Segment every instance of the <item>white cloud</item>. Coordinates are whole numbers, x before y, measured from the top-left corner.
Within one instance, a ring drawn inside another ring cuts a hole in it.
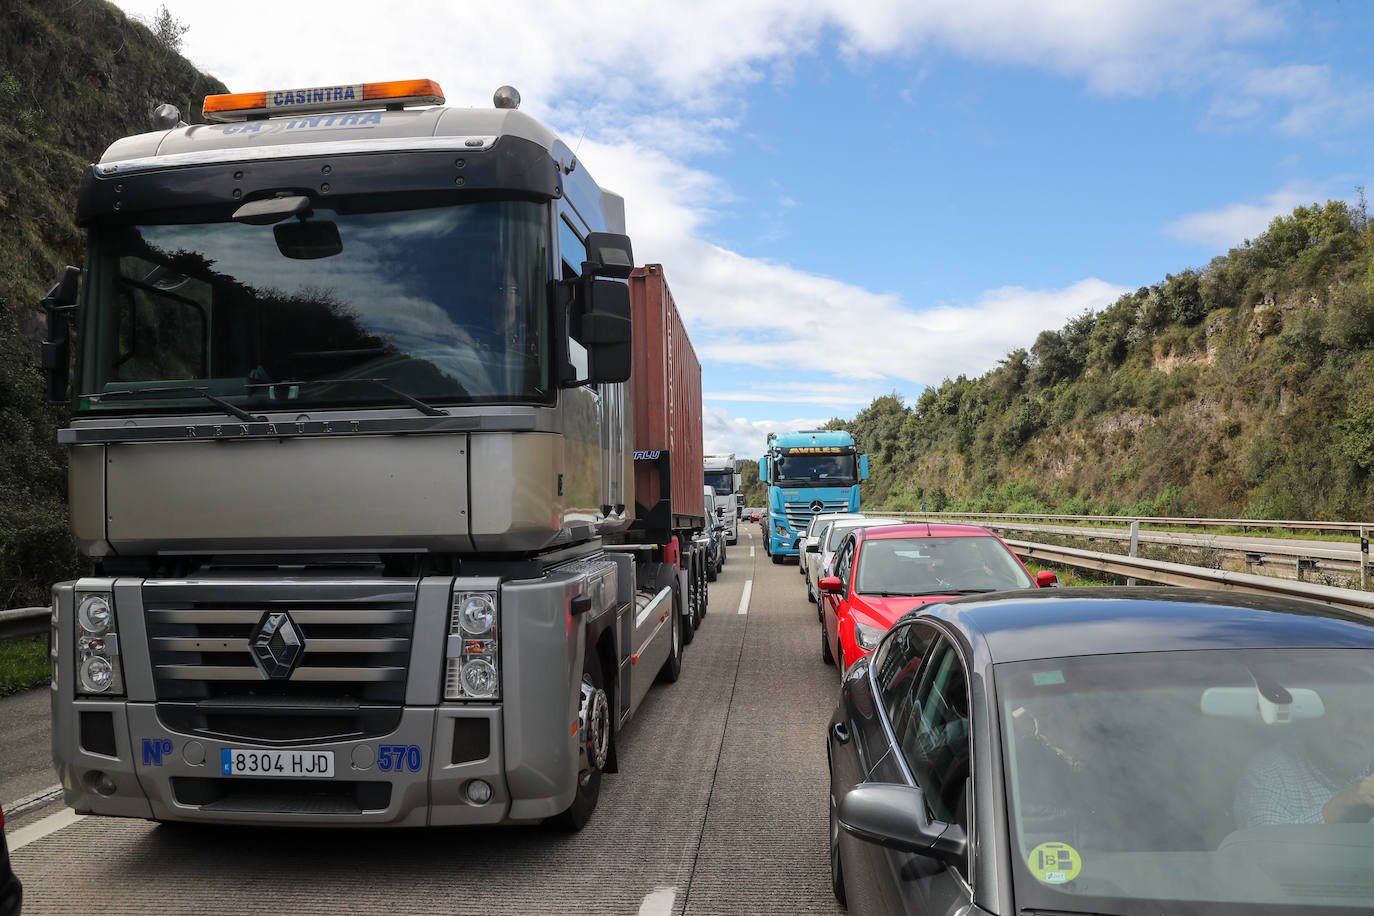
[[[703,410],[703,433],[705,454],[721,454],[733,452],[737,459],[758,459],[764,450],[767,433],[803,429],[814,429],[823,426],[829,418],[802,418],[753,420],[743,417],[735,417],[723,408],[707,406]]]
[[[1218,96],[1212,104],[1208,115],[1220,125],[1250,122],[1272,111],[1277,131],[1293,136],[1307,136],[1335,133],[1367,123],[1374,117],[1374,93],[1361,84],[1350,84],[1325,65],[1289,64],[1278,66],[1245,70],[1237,77],[1221,79]]]
[[[1253,239],[1265,230],[1274,217],[1290,213],[1295,207],[1325,200],[1327,196],[1318,186],[1302,183],[1288,184],[1257,202],[1236,202],[1218,209],[1188,214],[1168,224],[1164,230],[1175,238],[1221,251],[1241,245],[1245,239]]]

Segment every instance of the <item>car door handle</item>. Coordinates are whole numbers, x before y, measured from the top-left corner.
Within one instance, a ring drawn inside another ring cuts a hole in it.
[[[832,732],[836,740],[842,744],[850,742],[850,734],[848,728],[842,723],[835,723],[832,727]]]

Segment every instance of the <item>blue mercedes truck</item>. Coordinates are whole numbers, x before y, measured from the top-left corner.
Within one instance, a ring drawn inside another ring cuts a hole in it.
[[[767,487],[766,549],[775,564],[798,555],[798,542],[814,515],[832,512],[858,512],[860,505],[860,482],[868,477],[868,456],[860,454],[850,433],[840,430],[812,430],[769,435],[766,452],[760,461],[759,478]]]

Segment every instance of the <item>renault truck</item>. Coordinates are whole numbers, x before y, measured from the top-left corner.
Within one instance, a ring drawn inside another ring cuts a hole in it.
[[[436,83],[421,80],[276,90],[206,98],[203,124],[188,126],[170,105],[155,113],[158,130],[117,140],[83,175],[76,218],[87,238],[84,268],[67,267],[48,296],[43,362],[50,399],[72,409],[58,439],[68,447],[71,523],[90,573],[52,589],[52,752],[66,804],[83,814],[214,823],[419,826],[556,822],[577,830],[592,816],[604,775],[617,769],[617,737],[655,682],[678,679],[684,645],[705,609],[705,559],[693,546],[703,526],[700,368],[658,264],[635,267],[622,198],[598,185],[572,149],[518,106],[518,92],[502,86],[491,108],[447,107]]]
[[[838,512],[858,512],[860,505],[860,483],[868,477],[868,456],[859,453],[851,434],[842,430],[809,430],[768,435],[766,452],[759,462],[759,478],[766,487],[765,548],[775,564],[781,564],[789,557],[798,557],[798,543],[815,514]]]

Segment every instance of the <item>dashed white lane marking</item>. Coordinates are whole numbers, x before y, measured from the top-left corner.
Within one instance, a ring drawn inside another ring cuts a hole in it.
[[[659,887],[645,897],[638,911],[639,916],[667,916],[672,913],[676,895],[676,888],[670,887]]]
[[[738,614],[743,615],[747,614],[752,588],[752,579],[746,581],[739,605]]]
[[[77,814],[71,809],[66,809],[15,831],[8,839],[9,850],[14,851],[85,819],[86,815]]]
[[[750,556],[753,557],[755,556],[755,548],[752,544],[750,547]]]

